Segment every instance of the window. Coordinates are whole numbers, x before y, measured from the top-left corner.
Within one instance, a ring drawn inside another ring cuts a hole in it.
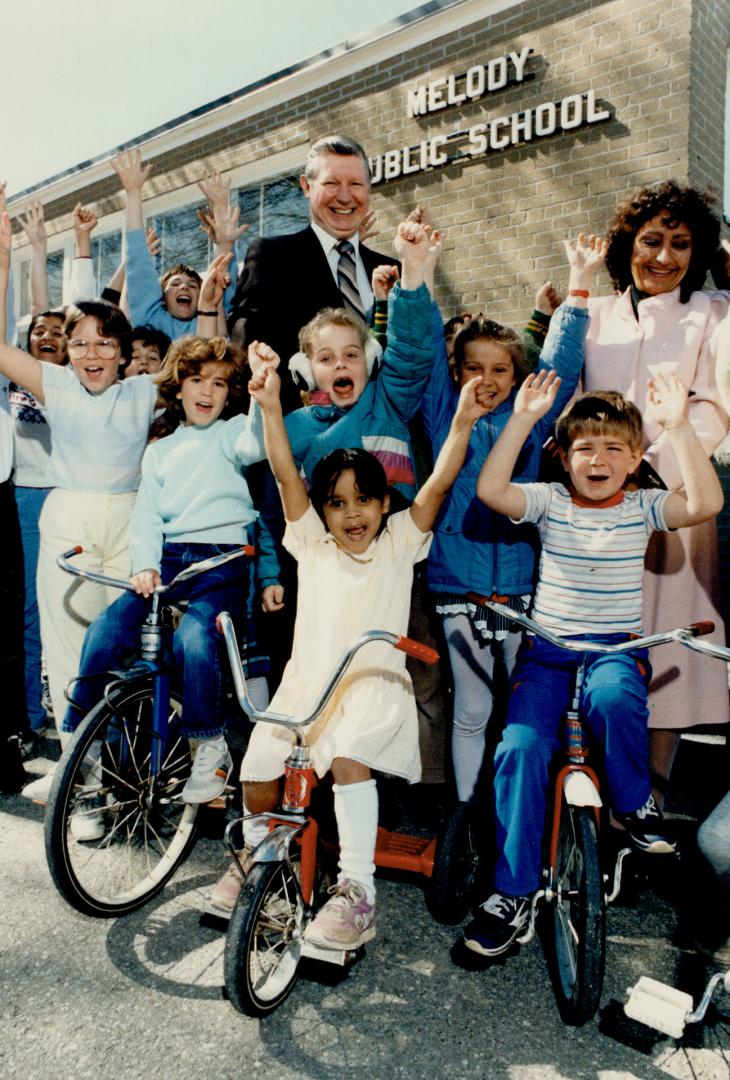
[[[53,308],[61,305],[63,297],[63,272],[64,254],[62,250],[48,255],[47,262],[47,273],[48,299],[49,307]]]
[[[240,238],[236,246],[236,254],[239,262],[244,259],[248,246],[255,237],[298,231],[308,223],[308,206],[296,174],[233,190],[231,201],[240,207],[239,224],[247,223],[250,227]],[[214,247],[201,227],[196,211],[205,204],[197,201],[149,217],[147,224],[154,227],[161,242],[161,249],[156,259],[157,272],[179,263],[187,263],[203,274],[212,258]],[[95,287],[99,296],[118,267],[122,256],[122,232],[116,231],[92,238],[91,249]],[[50,254],[47,261],[49,306],[59,306],[62,302],[64,251],[59,250]],[[20,261],[18,276],[19,313],[22,320],[30,314],[30,259]]]
[[[147,223],[155,228],[161,243],[158,271],[180,263],[188,264],[202,273],[210,261],[212,254],[212,247],[207,235],[201,228],[201,224],[197,216],[197,210],[205,204],[196,202],[150,218]]]
[[[118,268],[122,257],[122,233],[118,231],[96,238],[92,238],[91,253],[96,291],[96,295],[100,296],[102,291],[109,283],[112,277]]]

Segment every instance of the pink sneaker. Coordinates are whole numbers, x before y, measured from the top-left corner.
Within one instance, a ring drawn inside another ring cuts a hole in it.
[[[356,949],[375,937],[375,907],[367,901],[365,889],[357,882],[344,879],[329,889],[332,897],[324,906],[305,932],[305,940],[324,948],[339,949]]]

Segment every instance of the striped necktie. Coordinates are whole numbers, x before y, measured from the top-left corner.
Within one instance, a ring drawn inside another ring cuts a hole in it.
[[[354,248],[351,242],[347,240],[341,240],[335,245],[339,255],[337,271],[337,284],[343,298],[345,306],[364,319],[364,307],[358,290]]]

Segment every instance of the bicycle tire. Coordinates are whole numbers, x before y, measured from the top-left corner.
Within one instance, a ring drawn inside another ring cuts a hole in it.
[[[564,1021],[572,1025],[582,1025],[594,1017],[599,1005],[602,991],[605,965],[606,908],[603,878],[600,864],[596,820],[593,808],[572,806],[563,803],[558,844],[556,871],[556,896],[552,904],[550,934],[553,981],[559,1010]]]
[[[114,693],[111,704],[102,700],[85,718],[70,741],[56,769],[45,820],[45,848],[49,869],[55,886],[67,902],[78,911],[94,917],[112,917],[134,912],[159,892],[193,847],[198,807],[176,800],[190,771],[191,755],[188,739],[178,733],[181,708],[179,694],[170,693],[169,734],[157,777],[151,777],[152,748],[158,736],[152,731],[153,681]],[[98,824],[101,835],[81,841],[74,837],[90,820]]]
[[[246,1015],[261,1018],[271,1013],[288,997],[297,980],[302,951],[304,924],[304,907],[290,865],[285,862],[256,864],[247,876],[230,920],[224,949],[224,979],[227,996],[235,1008]]]
[[[474,807],[468,803],[461,802],[456,804],[438,836],[435,852],[433,874],[425,889],[426,905],[432,917],[443,924],[452,925],[462,922],[477,896],[481,875],[481,847],[479,833],[475,820]]]

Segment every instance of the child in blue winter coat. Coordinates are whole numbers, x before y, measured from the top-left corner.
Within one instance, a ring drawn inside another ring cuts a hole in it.
[[[431,373],[435,351],[434,326],[443,340],[439,312],[432,300],[427,283],[440,249],[441,234],[409,219],[399,226],[394,245],[402,264],[401,277],[388,296],[388,344],[384,353],[361,318],[344,308],[324,308],[299,332],[300,351],[289,362],[290,369],[308,391],[310,404],[287,415],[285,422],[295,461],[309,481],[316,463],[335,449],[363,448],[373,454],[384,467],[390,489],[404,496],[403,505],[412,502],[417,487],[408,423],[418,410]],[[283,594],[269,565],[260,574],[264,588],[264,610],[279,610]],[[256,342],[251,345],[265,357],[267,346]],[[377,377],[371,378],[376,361],[381,361]]]
[[[435,595],[437,613],[441,615],[454,684],[452,758],[458,797],[463,803],[472,797],[483,759],[485,733],[492,708],[495,662],[500,653],[508,674],[513,666],[521,636],[487,609],[466,600],[471,591],[498,600],[524,612],[529,605],[533,585],[538,537],[531,526],[515,525],[507,518],[492,511],[477,498],[476,484],[482,466],[513,411],[515,395],[526,373],[524,343],[514,331],[477,316],[458,335],[455,342],[455,379],[450,374],[445,353],[437,360],[423,400],[422,417],[435,455],[441,450],[457,406],[460,386],[475,378],[489,391],[491,410],[474,425],[465,463],[445,502],[436,525],[428,565],[429,588]],[[534,428],[521,453],[513,474],[516,483],[537,479],[542,446],[554,421],[576,389],[583,361],[583,344],[589,321],[586,306],[593,274],[603,261],[605,244],[600,238],[579,236],[576,245],[565,243],[570,266],[568,301],[555,315],[538,369],[555,369],[561,378],[560,389],[550,410]]]
[[[138,149],[116,154],[111,163],[123,186],[126,196],[126,230],[125,235],[127,296],[132,324],[150,326],[165,333],[172,340],[195,332],[195,320],[199,313],[201,276],[192,266],[181,263],[171,267],[158,279],[154,264],[147,248],[144,226],[142,192],[152,166],[143,164]],[[215,256],[232,255],[235,243],[247,226],[238,226],[239,209],[228,206],[228,185],[215,173],[198,183],[202,192],[210,201],[212,213],[203,215],[204,227],[215,242]],[[222,302],[215,310],[217,318],[215,333],[226,336],[224,308],[232,302],[235,285],[230,280]]]

